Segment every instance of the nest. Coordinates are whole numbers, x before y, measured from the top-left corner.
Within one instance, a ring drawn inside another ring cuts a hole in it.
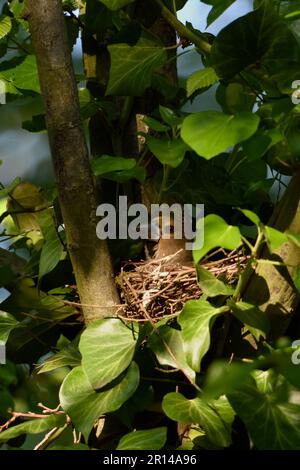
[[[175,255],[143,262],[129,262],[123,267],[117,280],[120,288],[123,305],[119,307],[118,314],[134,321],[151,321],[155,323],[167,316],[176,316],[182,309],[186,301],[200,298],[202,293],[197,280],[197,273],[195,267],[183,265],[175,262],[177,252]],[[215,275],[232,285],[236,282],[240,270],[244,268],[247,258],[244,254],[235,251],[228,253],[222,250],[217,250],[201,265]]]

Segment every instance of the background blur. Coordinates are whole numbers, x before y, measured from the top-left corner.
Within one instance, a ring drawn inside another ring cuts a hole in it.
[[[42,103],[37,97],[34,107],[27,99],[19,100],[0,107],[0,159],[3,163],[0,167],[0,181],[5,185],[19,175],[22,179],[40,184],[44,184],[53,180],[53,174],[47,138],[46,134],[34,134],[22,129],[22,122],[31,119],[32,115],[41,113]],[[202,3],[198,0],[189,0],[186,5],[178,14],[181,21],[191,21],[195,28],[215,34],[237,17],[247,13],[252,7],[252,0],[238,0],[214,23],[206,30],[206,17],[211,7]],[[202,67],[199,59],[199,55],[194,52],[185,49],[186,53],[178,59],[179,74],[182,81],[194,71]],[[188,110],[219,109],[214,99],[214,87],[195,101]],[[80,73],[82,68],[81,59],[81,45],[79,39],[73,53],[76,72]],[[4,5],[4,0],[0,0],[0,8]]]

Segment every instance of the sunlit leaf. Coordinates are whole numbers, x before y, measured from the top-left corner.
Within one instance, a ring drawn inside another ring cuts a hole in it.
[[[195,423],[199,424],[204,430],[209,440],[215,444],[225,448],[231,444],[231,427],[234,416],[234,412],[225,397],[221,397],[218,401],[206,401],[198,397],[191,400],[186,399],[181,393],[169,393],[164,398],[162,404],[163,409],[168,417],[178,422],[188,423],[192,424]]]
[[[82,357],[82,367],[94,389],[100,388],[112,381],[117,377],[128,367],[132,360],[135,351],[137,335],[132,326],[123,324],[119,319],[104,319],[90,323],[81,336],[79,347]]]
[[[138,366],[132,362],[123,379],[111,388],[96,392],[92,387],[86,375],[80,366],[72,370],[65,379],[60,390],[60,401],[63,408],[70,416],[76,428],[83,433],[86,440],[87,440],[90,432],[96,420],[102,415],[119,409],[133,394],[137,388],[139,383],[139,371]]]
[[[256,131],[258,127],[260,119],[257,115],[249,112],[243,112],[233,115],[229,115],[216,111],[204,111],[199,113],[191,114],[184,119],[181,131],[181,137],[199,156],[210,159],[227,150],[232,146],[236,144],[244,141],[253,135]]]
[[[218,247],[221,247],[225,249],[233,250],[237,248],[241,243],[241,236],[238,227],[233,226],[227,224],[220,216],[213,214],[207,215],[204,220],[204,244],[201,249],[197,249],[197,234],[195,244],[196,248],[193,252],[193,257],[196,264],[211,250]],[[203,229],[202,225],[200,225],[200,230]]]
[[[129,451],[138,450],[160,450],[164,445],[166,441],[167,437],[167,427],[160,427],[147,430],[134,431],[123,436],[119,442],[116,450],[131,450]]]
[[[181,327],[182,332],[183,346],[187,362],[194,371],[199,372],[202,359],[208,350],[210,345],[210,330],[217,316],[221,314],[227,308],[215,308],[208,302],[204,300],[190,300],[185,304],[183,309],[178,318],[178,322]]]
[[[219,81],[219,77],[217,75],[215,71],[212,67],[208,67],[195,72],[188,78],[187,83],[187,96],[189,97],[196,91],[200,89],[208,87],[214,84]]]
[[[0,442],[5,442],[11,439],[13,439],[23,434],[39,434],[48,430],[52,429],[56,427],[62,427],[66,422],[66,416],[63,414],[55,414],[39,419],[34,419],[12,427],[0,433]]]

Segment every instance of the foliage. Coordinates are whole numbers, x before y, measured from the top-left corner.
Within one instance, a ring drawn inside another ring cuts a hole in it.
[[[187,38],[180,37],[181,43],[167,46],[151,29],[147,20],[135,15],[138,0],[62,1],[71,50],[81,29],[90,54],[105,50],[106,82],[95,76],[77,77],[78,83],[87,87],[79,92],[82,119],[88,128],[99,115],[106,133],[103,147],[98,147],[91,162],[92,174],[103,179],[107,200],[114,201],[118,193],[152,178],[155,196],[187,203],[204,203],[206,207],[204,245],[193,252],[203,298],[188,301],[178,316],[159,324],[131,322],[110,315],[85,327],[77,307],[78,302],[56,187],[40,188],[17,179],[0,191],[4,248],[0,248],[0,283],[9,295],[0,305],[0,345],[7,344],[8,363],[0,366],[0,428],[15,413],[16,422],[0,433],[0,443],[7,443],[7,448],[26,447],[16,437],[44,433],[57,428],[55,439],[44,444],[49,449],[104,448],[107,442],[110,449],[223,449],[239,445],[238,426],[243,423],[242,431],[249,449],[300,449],[299,366],[290,360],[297,350],[292,344],[298,330],[288,332],[288,337],[277,341],[269,338],[270,320],[260,306],[244,301],[241,295],[250,271],[261,263],[281,263],[257,257],[261,247],[267,245],[271,253],[290,240],[299,247],[299,234],[283,233],[267,224],[271,209],[270,188],[281,173],[292,175],[299,166],[299,106],[292,103],[293,83],[299,70],[299,7],[291,1],[262,0],[255,2],[255,9],[227,26],[214,38],[194,30],[191,24],[180,25]],[[4,83],[8,103],[24,98],[35,100],[41,93],[34,53],[27,22],[22,16],[23,1],[6,1],[0,18],[0,79]],[[212,53],[205,55],[195,43],[201,69],[191,75],[183,88],[164,78],[164,71],[176,58],[171,53],[192,36],[207,41]],[[230,285],[208,272],[202,264],[215,249],[233,250],[242,248],[247,254],[247,268],[240,269],[238,282]],[[129,130],[129,118],[141,98],[147,102],[143,123],[150,131],[139,130],[139,138],[145,140],[144,150],[138,155],[122,148],[122,140]],[[249,358],[243,350],[233,358],[225,347],[227,326],[232,323],[242,328],[242,338],[248,337],[257,350],[256,356]],[[189,113],[184,106],[214,86],[220,109]],[[235,0],[204,0],[211,8],[206,22],[211,25]],[[180,9],[186,1],[153,1],[153,10],[159,17],[161,4],[167,6],[170,25],[176,27],[174,9]],[[45,131],[45,117],[41,113],[22,126],[29,131]],[[125,246],[127,257],[141,256],[140,245]],[[37,415],[22,423],[22,414],[29,410]],[[295,287],[300,291],[300,268],[294,274]],[[177,431],[176,423],[188,425],[183,437]],[[114,261],[116,267],[123,248],[120,241]],[[39,401],[47,407],[44,419],[40,417]],[[81,444],[75,443],[71,425],[79,433]],[[115,430],[113,436],[108,432],[112,422]],[[13,54],[8,53],[13,44],[16,49]]]

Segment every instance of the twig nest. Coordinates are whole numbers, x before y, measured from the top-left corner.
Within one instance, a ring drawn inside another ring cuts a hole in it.
[[[121,299],[124,304],[118,310],[118,314],[124,316],[130,320],[146,321],[150,319],[156,322],[167,316],[179,314],[187,300],[198,299],[201,297],[202,293],[198,283],[196,268],[191,264],[186,265],[176,262],[178,258],[177,253],[174,254],[160,259],[153,259],[149,261],[137,262],[128,262],[122,269],[120,274],[117,279],[120,290]],[[203,266],[218,277],[222,275],[230,284],[234,283],[237,279],[239,270],[245,263],[246,257],[241,258],[241,255],[234,252],[229,254],[224,252],[221,258],[215,261],[206,261]]]

